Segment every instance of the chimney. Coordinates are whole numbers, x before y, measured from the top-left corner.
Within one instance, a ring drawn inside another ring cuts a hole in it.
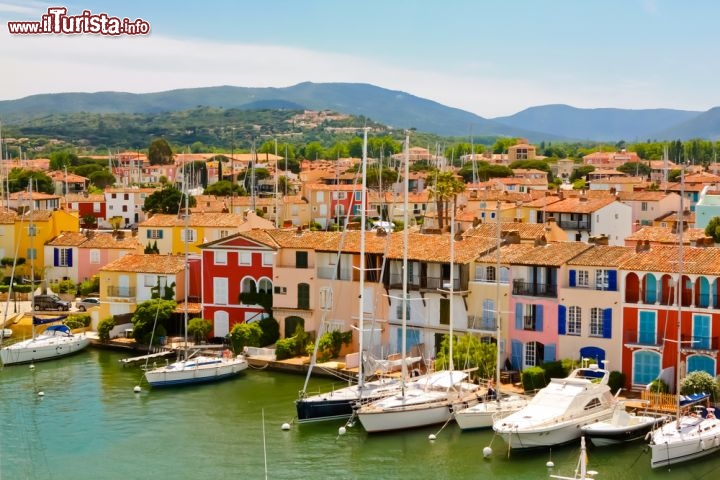
[[[609,245],[609,238],[607,235],[603,234],[602,235],[589,237],[588,242],[589,243],[596,245],[602,245],[606,246]]]
[[[636,253],[638,253],[650,251],[650,244],[649,240],[640,240],[636,245]]]

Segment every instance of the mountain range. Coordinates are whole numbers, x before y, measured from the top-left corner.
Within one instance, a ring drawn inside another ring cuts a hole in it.
[[[285,88],[257,88],[225,86],[183,89],[141,94],[114,92],[40,94],[14,100],[0,101],[0,121],[7,125],[21,125],[32,120],[55,114],[83,112],[94,113],[153,113],[186,110],[200,106],[246,109],[329,110],[347,114],[363,116],[395,128],[411,128],[444,136],[498,136],[523,137],[533,142],[548,141],[582,141],[615,142],[622,140],[631,142],[702,138],[713,140],[720,139],[720,106],[704,112],[669,109],[643,109],[639,110],[608,108],[585,109],[564,105],[548,105],[532,107],[510,116],[487,118],[404,92],[361,83],[317,83],[305,82]]]

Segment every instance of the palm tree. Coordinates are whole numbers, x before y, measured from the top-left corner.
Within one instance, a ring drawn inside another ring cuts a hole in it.
[[[446,223],[446,219],[448,216],[447,202],[452,199],[454,208],[457,195],[465,191],[465,183],[452,172],[447,171],[436,174],[434,183],[429,188],[430,198],[434,198],[436,202],[439,228],[442,231]]]

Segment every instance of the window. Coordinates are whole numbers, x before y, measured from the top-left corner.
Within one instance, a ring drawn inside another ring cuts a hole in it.
[[[525,308],[525,313],[523,316],[523,330],[536,330],[536,312],[535,305],[531,304],[527,304],[523,307]]]
[[[659,376],[660,370],[660,354],[653,352],[640,350],[642,351],[636,351],[633,355],[633,362],[632,383],[639,385],[647,385]]]
[[[163,230],[157,229],[148,229],[147,232],[147,238],[150,239],[162,239],[163,237]]]
[[[496,281],[496,271],[495,267],[489,266],[486,267],[486,271],[485,280],[488,282],[492,282]]]
[[[274,289],[274,293],[276,294],[280,294],[284,295],[287,294],[287,287],[275,286]]]
[[[332,288],[325,286],[327,287],[321,287],[319,292],[320,298],[320,308],[324,310],[332,310],[333,306],[333,292]]]
[[[216,250],[218,251],[214,251],[214,264],[217,265],[226,265],[227,263],[227,251],[221,250]]]
[[[648,203],[646,202],[641,202],[641,211],[647,211],[648,209]]]
[[[638,332],[638,343],[649,345],[656,345],[656,312],[652,311],[639,311]]]
[[[296,254],[296,268],[308,268],[308,252],[304,251],[297,251]]]
[[[609,274],[607,270],[597,270],[596,273],[595,290],[609,290]]]
[[[122,211],[125,212],[129,211],[128,210],[127,205],[123,205],[122,207]]]
[[[116,199],[117,197],[116,193],[112,193],[111,196],[112,199]]]
[[[101,260],[100,251],[101,250],[95,249],[91,249],[89,253],[89,260],[91,264],[99,264]]]
[[[272,266],[273,264],[273,260],[274,254],[272,253],[263,253],[262,256],[262,265],[265,266]]]
[[[252,253],[250,252],[240,252],[239,251],[238,256],[239,265],[251,265],[252,263]]]
[[[124,200],[129,200],[129,194],[125,193],[127,194],[124,194]]]
[[[603,308],[592,307],[590,311],[590,329],[589,336],[603,337]]]
[[[298,309],[304,309],[306,310],[310,308],[310,285],[305,283],[301,283],[297,285],[298,291]]]
[[[228,279],[223,277],[213,277],[213,303],[217,304],[226,305],[228,302]]]
[[[72,249],[68,248],[54,248],[54,266],[59,267],[72,267]]]
[[[196,234],[195,230],[191,229],[183,229],[182,232],[181,236],[181,240],[184,242],[195,242],[196,238]]]
[[[360,202],[362,198],[362,193],[361,191],[358,191],[354,192],[354,199],[356,202]]]
[[[242,280],[241,285],[241,293],[256,293],[257,291],[257,287],[256,283],[254,279],[250,277],[247,277]]]
[[[268,294],[272,293],[273,289],[272,283],[270,279],[266,278],[262,278],[258,283],[258,289],[259,293]]]
[[[340,192],[333,192],[333,199],[336,200],[345,200],[347,197],[347,192],[342,191]]]
[[[34,248],[31,248],[27,249],[27,256],[26,254],[27,259],[32,260],[36,260],[37,258],[37,250]]]
[[[28,236],[33,237],[37,235],[37,229],[36,225],[32,224],[34,225],[29,225],[28,230]]]
[[[405,304],[405,319],[408,320],[410,319],[410,304],[409,299],[407,299],[403,302],[403,300],[399,300],[397,305],[396,308],[396,317],[398,320],[402,320],[403,316],[403,303]]]
[[[101,211],[101,206],[100,202],[93,202],[93,212],[97,212],[96,213]]]
[[[224,238],[228,236],[229,236],[229,231],[225,230],[220,230],[219,234],[219,238]]]
[[[588,287],[589,285],[589,272],[586,270],[578,270],[577,273],[577,286],[584,287]]]
[[[581,335],[581,307],[576,306],[572,306],[568,308],[568,312],[567,335]]]

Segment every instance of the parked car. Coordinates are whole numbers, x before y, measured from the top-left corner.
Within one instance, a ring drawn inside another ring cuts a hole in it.
[[[35,295],[34,298],[34,310],[60,310],[69,311],[70,307],[70,302],[62,300],[59,296],[55,295]]]
[[[100,301],[99,298],[93,297],[89,297],[76,302],[76,306],[79,311],[85,311],[90,308],[95,307],[100,305]]]

